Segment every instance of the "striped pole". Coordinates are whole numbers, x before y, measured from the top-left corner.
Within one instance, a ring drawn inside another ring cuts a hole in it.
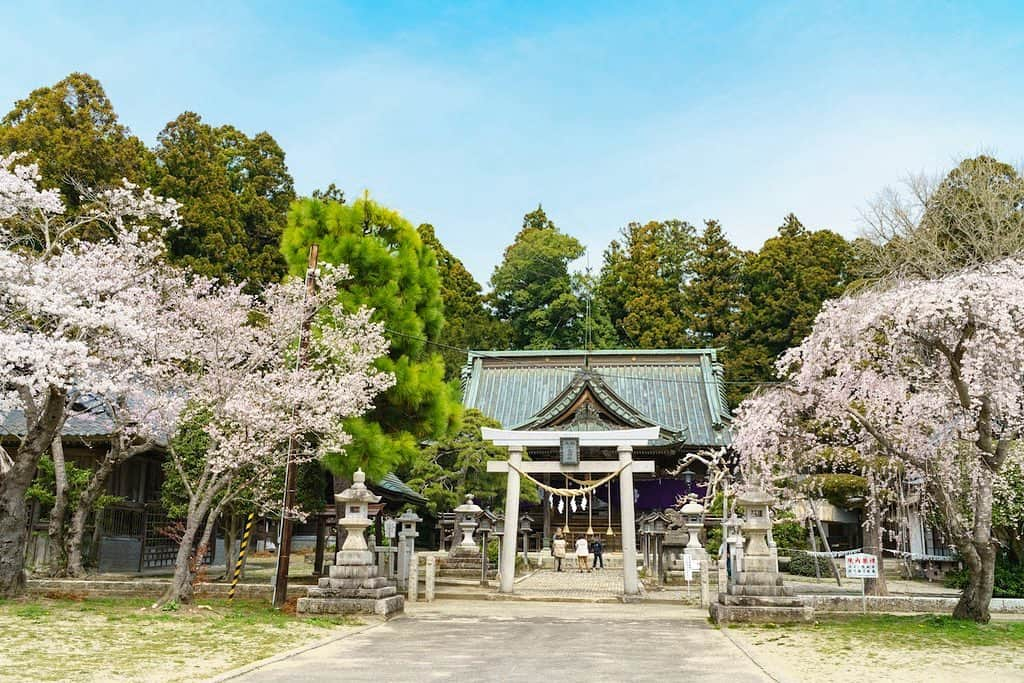
[[[231,586],[228,595],[228,601],[232,602],[235,595],[237,585],[239,581],[246,555],[255,515],[253,511],[248,515],[241,542],[238,559],[233,574]]]

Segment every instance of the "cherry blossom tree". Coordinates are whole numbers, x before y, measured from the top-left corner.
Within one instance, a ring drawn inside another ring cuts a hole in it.
[[[271,482],[290,458],[299,463],[330,453],[343,454],[350,437],[343,429],[343,421],[372,409],[374,396],[393,385],[393,375],[375,370],[373,362],[389,349],[381,324],[370,322],[370,308],[347,314],[337,299],[337,284],[347,276],[344,267],[323,270],[318,289],[310,294],[301,278],[269,286],[257,297],[245,294],[241,286],[217,285],[206,278],[180,278],[162,326],[175,364],[185,371],[161,392],[183,401],[184,409],[169,404],[168,428],[183,422],[200,431],[201,447],[171,438],[168,453],[187,495],[188,502],[172,584],[160,602],[190,602],[199,558],[210,542],[217,518],[226,506],[242,497],[276,511],[281,501],[267,499],[270,492],[279,490]],[[300,343],[299,332],[305,321],[309,326]]]
[[[66,217],[58,191],[40,189],[37,166],[18,163],[18,155],[0,156],[0,413],[14,412],[24,417],[2,450],[0,473],[0,596],[16,595],[24,589],[24,554],[27,524],[26,491],[34,477],[39,459],[51,446],[69,415],[77,412],[81,396],[128,396],[163,370],[150,360],[161,336],[151,321],[162,300],[159,271],[162,230],[176,221],[176,205],[126,182],[120,188],[87,192],[83,209],[72,218]],[[127,431],[141,433],[146,427],[138,424]],[[79,239],[88,230],[93,241]]]
[[[970,580],[953,612],[955,617],[988,622],[997,544],[992,532],[995,486],[1008,464],[1024,427],[1024,262],[1018,257],[980,266],[932,280],[900,281],[883,290],[870,289],[826,304],[805,342],[785,354],[777,365],[791,385],[764,392],[744,404],[739,411],[735,444],[748,480],[770,484],[802,472],[841,467],[843,458],[858,457],[854,465],[869,473],[874,499],[903,479],[922,481],[923,500],[942,517],[947,535],[970,570]]]

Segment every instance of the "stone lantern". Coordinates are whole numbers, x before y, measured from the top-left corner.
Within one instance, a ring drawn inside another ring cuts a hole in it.
[[[379,503],[380,497],[373,494],[365,485],[365,473],[360,469],[354,473],[352,486],[335,496],[336,501],[342,505],[345,514],[337,523],[345,529],[347,534],[339,555],[344,554],[344,559],[359,560],[365,560],[367,564],[372,563],[373,559],[364,536],[365,529],[372,524],[368,514],[369,503]]]
[[[760,490],[753,490],[738,495],[736,499],[736,505],[741,508],[744,520],[742,527],[746,541],[744,545],[744,555],[749,557],[753,555],[776,557],[775,571],[777,572],[777,550],[769,546],[769,536],[771,529],[770,507],[774,502],[774,497]]]
[[[522,535],[524,561],[529,562],[528,557],[528,543],[529,535],[533,532],[532,525],[533,519],[528,515],[522,515],[519,520],[519,530]]]
[[[664,540],[669,528],[670,519],[662,512],[655,512],[649,514],[650,533],[649,531],[652,547],[652,554],[655,565],[655,572],[658,582],[664,582],[665,576]]]
[[[639,517],[637,521],[641,537],[641,545],[643,553],[643,565],[646,572],[650,573],[652,548],[651,547],[651,534],[653,526],[651,520],[651,514],[649,513]]]
[[[770,508],[775,498],[760,489],[741,493],[735,499],[736,505],[742,509],[744,517],[742,528],[745,539],[734,548],[734,537],[730,535],[729,555],[733,563],[725,592],[720,590],[718,602],[710,604],[710,615],[717,624],[737,621],[785,623],[790,622],[810,622],[813,618],[813,610],[784,585],[778,572],[777,551],[769,539],[771,528]]]
[[[483,511],[480,507],[474,503],[472,494],[466,494],[466,499],[464,503],[454,509],[456,516],[456,522],[462,532],[462,540],[456,551],[461,554],[478,552],[478,549],[473,538],[473,533],[477,526],[477,516]]]
[[[701,516],[704,511],[704,506],[699,503],[695,500],[691,500],[679,509],[684,518],[684,522],[689,535],[689,538],[686,546],[687,550],[703,549],[699,539],[699,533],[703,526]]]
[[[485,510],[480,514],[478,529],[481,535],[481,578],[480,582],[482,586],[490,586],[487,575],[488,561],[488,538],[491,533],[495,531],[495,525],[497,522],[497,517],[489,511]]]
[[[406,587],[410,572],[410,568],[415,550],[415,541],[418,536],[417,524],[423,521],[413,510],[407,510],[398,519],[396,523],[400,525],[398,547],[398,582],[400,587]]]
[[[345,514],[337,523],[348,532],[345,541],[336,555],[335,564],[329,567],[329,576],[320,578],[317,585],[307,590],[307,597],[298,599],[297,612],[301,614],[344,614],[352,612],[367,612],[385,616],[404,610],[404,598],[396,593],[394,582],[379,575],[379,569],[374,563],[373,552],[369,550],[363,533],[372,524],[368,514],[369,504],[380,502],[380,497],[373,494],[365,485],[365,475],[360,469],[354,473],[352,486],[335,496],[336,503],[343,508]]]
[[[493,530],[492,532],[497,539],[499,551],[497,558],[497,569],[496,574],[500,577],[501,569],[501,550],[502,540],[504,536],[504,524],[505,522],[504,513],[502,513],[497,515],[493,523]]]
[[[397,528],[397,523],[395,519],[389,516],[383,521],[383,527],[384,537],[390,542],[394,540]]]

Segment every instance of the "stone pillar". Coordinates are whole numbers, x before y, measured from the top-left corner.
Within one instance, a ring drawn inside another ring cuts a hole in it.
[[[425,600],[428,602],[433,602],[435,597],[436,569],[437,563],[437,556],[431,555],[426,558],[425,579]]]
[[[502,538],[500,592],[505,593],[513,593],[515,575],[517,531],[519,512],[520,486],[520,474],[510,466],[521,467],[522,463],[523,446],[510,446],[508,461],[510,465],[508,469],[504,526],[504,534]]]
[[[398,541],[397,552],[397,584],[400,590],[405,588],[408,574],[407,553],[407,539],[401,536]]]
[[[631,466],[626,466],[619,475],[620,488],[621,535],[622,539],[624,594],[630,596],[639,594],[639,582],[636,564],[637,558],[634,501],[633,475]],[[632,462],[632,446],[619,446],[618,451],[620,465],[626,465]]]
[[[418,561],[418,555],[413,552],[408,572],[408,577],[407,598],[409,602],[414,603],[418,600],[418,578],[419,574]]]
[[[701,561],[700,570],[700,606],[705,608],[710,606],[710,587],[709,583],[710,565],[709,558],[705,558]]]

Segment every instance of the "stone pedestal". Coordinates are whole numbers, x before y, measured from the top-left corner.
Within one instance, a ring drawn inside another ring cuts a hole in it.
[[[370,613],[387,616],[404,610],[404,598],[397,593],[394,581],[380,575],[373,552],[368,549],[363,533],[370,523],[367,513],[368,503],[376,503],[380,499],[365,487],[365,474],[360,470],[355,473],[352,487],[335,496],[347,514],[338,523],[348,531],[344,546],[336,553],[334,565],[329,567],[329,576],[319,579],[317,586],[308,589],[307,597],[298,599],[297,610],[298,614],[331,614]]]
[[[777,549],[768,541],[771,527],[770,506],[775,500],[765,492],[756,491],[738,496],[736,502],[744,511],[742,552],[732,569],[726,590],[719,593],[718,600],[710,605],[709,614],[715,623],[741,622],[748,623],[779,623],[812,622],[814,610],[793,594],[792,590],[784,586],[778,571]]]

